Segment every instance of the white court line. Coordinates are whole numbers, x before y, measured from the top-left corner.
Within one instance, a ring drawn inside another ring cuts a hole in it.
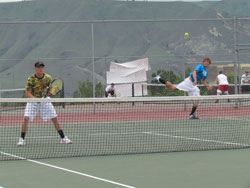
[[[84,134],[76,136],[78,135],[72,135],[68,134],[67,136],[69,136],[71,138],[81,137],[81,138],[87,135],[88,136],[97,136],[112,135],[127,135],[132,134],[130,135],[135,134],[144,134],[144,132],[127,132],[123,133],[100,133],[86,134],[86,135]],[[32,139],[47,138],[61,138],[58,136],[27,136],[26,139]],[[4,136],[0,138],[16,139],[18,138],[16,137],[10,137],[6,136],[5,138]]]
[[[177,121],[173,119],[169,119],[171,120],[161,120],[137,121],[129,121],[119,122],[115,121],[105,122],[77,122],[69,123],[61,122],[61,124],[63,127],[67,127],[70,125],[75,125],[88,126],[92,127],[94,123],[94,125],[107,126],[112,126],[115,124],[119,126],[134,126],[130,124],[138,124],[140,125],[144,123],[155,123],[155,121],[160,122],[159,124],[164,124],[160,121]],[[250,117],[249,119],[245,119],[245,117],[222,117],[224,118],[219,117],[218,118],[214,118],[214,119],[223,120],[232,120],[244,122],[250,122]],[[20,127],[22,126],[19,124],[15,125],[11,125],[5,126],[6,125],[0,126],[0,129],[6,129]],[[39,125],[32,125],[30,126],[34,128],[37,126],[52,126],[52,124],[41,124]],[[186,119],[180,119],[181,121],[184,120],[188,120]],[[208,120],[206,119],[200,119],[203,120]]]
[[[91,126],[89,127],[92,127],[94,123],[94,125],[107,126],[114,126],[114,124],[118,125],[119,126],[134,126],[130,124],[138,124],[140,125],[144,123],[151,123],[160,122],[159,124],[164,124],[164,122],[165,121],[177,121],[174,119],[169,119],[171,120],[152,120],[146,121],[148,120],[142,121],[128,121],[120,122],[116,121],[100,122],[73,122],[69,123],[61,122],[61,125],[65,127],[67,127],[70,125]],[[232,120],[244,122],[250,122],[250,118],[246,119],[245,117],[216,117],[218,118],[213,118],[215,121],[215,119],[220,120]],[[7,125],[0,126],[0,130],[1,129],[7,128],[5,129],[12,128],[21,127],[20,123],[16,125]],[[38,125],[32,125],[30,126],[34,128],[37,126],[44,126],[44,127],[48,126],[52,126],[52,124],[42,124]],[[184,120],[189,120],[187,119],[180,119],[181,121]],[[208,118],[204,119],[199,119],[202,120],[207,120]],[[160,121],[164,121],[162,122]]]
[[[145,134],[145,132],[127,132],[121,133],[117,132],[119,133],[99,133],[87,134],[91,136],[111,135],[127,135],[132,134],[130,135],[135,134]],[[170,131],[166,130],[161,132],[165,133],[163,132],[174,133],[178,133],[176,132],[180,133],[178,132],[183,133],[190,132],[195,133],[193,132],[198,132],[198,133],[203,131],[206,132],[204,131],[209,131],[209,129],[205,129],[194,131],[196,130],[189,130],[185,129],[187,130],[183,129],[185,130],[178,130]]]
[[[7,153],[0,151],[0,154],[6,155],[12,157],[19,159],[24,160],[37,164],[53,168],[67,172],[68,172],[79,175],[83,176],[97,180],[112,184],[117,185],[121,187],[132,188],[137,188],[132,186],[131,186],[120,183],[113,181],[101,178],[87,174],[72,170],[68,169],[53,165],[41,162],[35,160],[27,159],[22,157]]]
[[[124,132],[122,133],[118,132],[114,133],[116,132],[112,133],[97,133],[87,134],[85,135],[85,134],[77,136],[78,135],[73,135],[67,134],[67,136],[69,136],[71,138],[81,137],[86,136],[86,135],[89,136],[97,136],[114,135],[126,135],[141,134],[145,134],[145,132]],[[183,133],[190,132],[194,133],[195,132],[199,132],[197,133],[202,132],[209,131],[209,129],[194,130],[183,129],[183,130],[166,131],[162,131],[164,134],[165,132],[172,133]],[[60,137],[56,135],[54,136],[28,136],[25,138],[29,139],[33,139],[46,138],[58,138]],[[3,136],[0,138],[17,139],[19,138],[17,137],[11,137],[7,136]]]
[[[96,122],[68,122],[70,123],[61,122],[61,125],[64,126],[68,127],[70,125],[90,126],[91,128],[93,125],[104,126],[114,126],[114,124],[118,126],[132,126],[131,123],[136,124],[150,123],[154,123],[155,121],[155,120],[151,120],[149,121],[118,121],[114,121]],[[4,125],[0,126],[0,128],[10,128],[21,127],[21,123],[14,125]],[[47,123],[46,124],[32,125],[29,126],[36,128],[34,127],[38,126],[53,126],[53,124]],[[158,121],[163,121],[161,120],[156,120]]]
[[[250,145],[248,145],[240,143],[227,142],[223,141],[214,140],[202,139],[189,137],[179,136],[167,134],[161,134],[150,132],[144,132],[144,134],[149,134],[151,135],[162,136],[176,138],[184,139],[189,140],[201,141],[205,142],[209,142],[222,144],[231,145],[236,145],[240,146],[249,147]]]

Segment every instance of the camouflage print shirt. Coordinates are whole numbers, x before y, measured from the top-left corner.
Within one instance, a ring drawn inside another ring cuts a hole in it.
[[[30,76],[27,81],[25,88],[30,91],[32,95],[38,98],[42,98],[46,93],[47,88],[52,81],[52,77],[48,74],[43,74],[45,75],[41,78],[36,77],[35,73],[34,75]]]

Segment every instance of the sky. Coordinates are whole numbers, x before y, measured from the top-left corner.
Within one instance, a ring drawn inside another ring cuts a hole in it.
[[[146,1],[159,2],[164,2],[179,1],[191,1],[195,2],[204,1],[219,1],[217,0],[147,0]],[[15,2],[26,1],[28,0],[0,0],[0,3],[11,2]],[[145,0],[134,0],[137,1],[145,1]]]
[[[13,2],[22,1],[20,0],[0,0],[1,3],[8,2]]]
[[[0,0],[0,3],[13,2],[18,2],[25,1],[29,1],[27,0]]]
[[[145,1],[160,2],[165,2],[178,1],[193,2],[208,1],[221,1],[219,0],[134,0],[137,1]]]

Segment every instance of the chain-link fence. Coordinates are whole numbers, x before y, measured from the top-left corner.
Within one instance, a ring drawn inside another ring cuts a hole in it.
[[[193,70],[196,65],[202,62],[203,57],[208,57],[212,59],[212,65],[209,70],[208,80],[211,84],[215,82],[215,78],[220,70],[223,70],[225,74],[233,76],[233,93],[241,93],[240,86],[240,78],[244,71],[250,69],[250,18],[225,18],[217,16],[219,18],[209,19],[175,19],[153,20],[117,20],[95,21],[49,21],[19,22],[0,22],[0,35],[2,39],[0,50],[0,89],[5,89],[24,88],[27,78],[34,73],[34,63],[38,60],[45,62],[45,70],[54,78],[58,77],[63,79],[65,83],[65,97],[72,97],[74,92],[78,89],[79,81],[89,81],[93,83],[93,97],[95,93],[96,86],[99,82],[104,86],[106,83],[106,71],[109,71],[109,65],[111,61],[120,63],[138,59],[148,57],[151,68],[147,76],[151,81],[151,75],[158,70],[170,70],[177,74],[183,75],[183,78],[187,76],[186,69]],[[189,37],[183,34],[189,32]]]

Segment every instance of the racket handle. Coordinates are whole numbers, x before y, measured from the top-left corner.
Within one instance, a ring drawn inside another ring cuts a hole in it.
[[[44,97],[46,98],[48,95],[49,91],[49,87],[47,87],[47,89],[46,93]]]

